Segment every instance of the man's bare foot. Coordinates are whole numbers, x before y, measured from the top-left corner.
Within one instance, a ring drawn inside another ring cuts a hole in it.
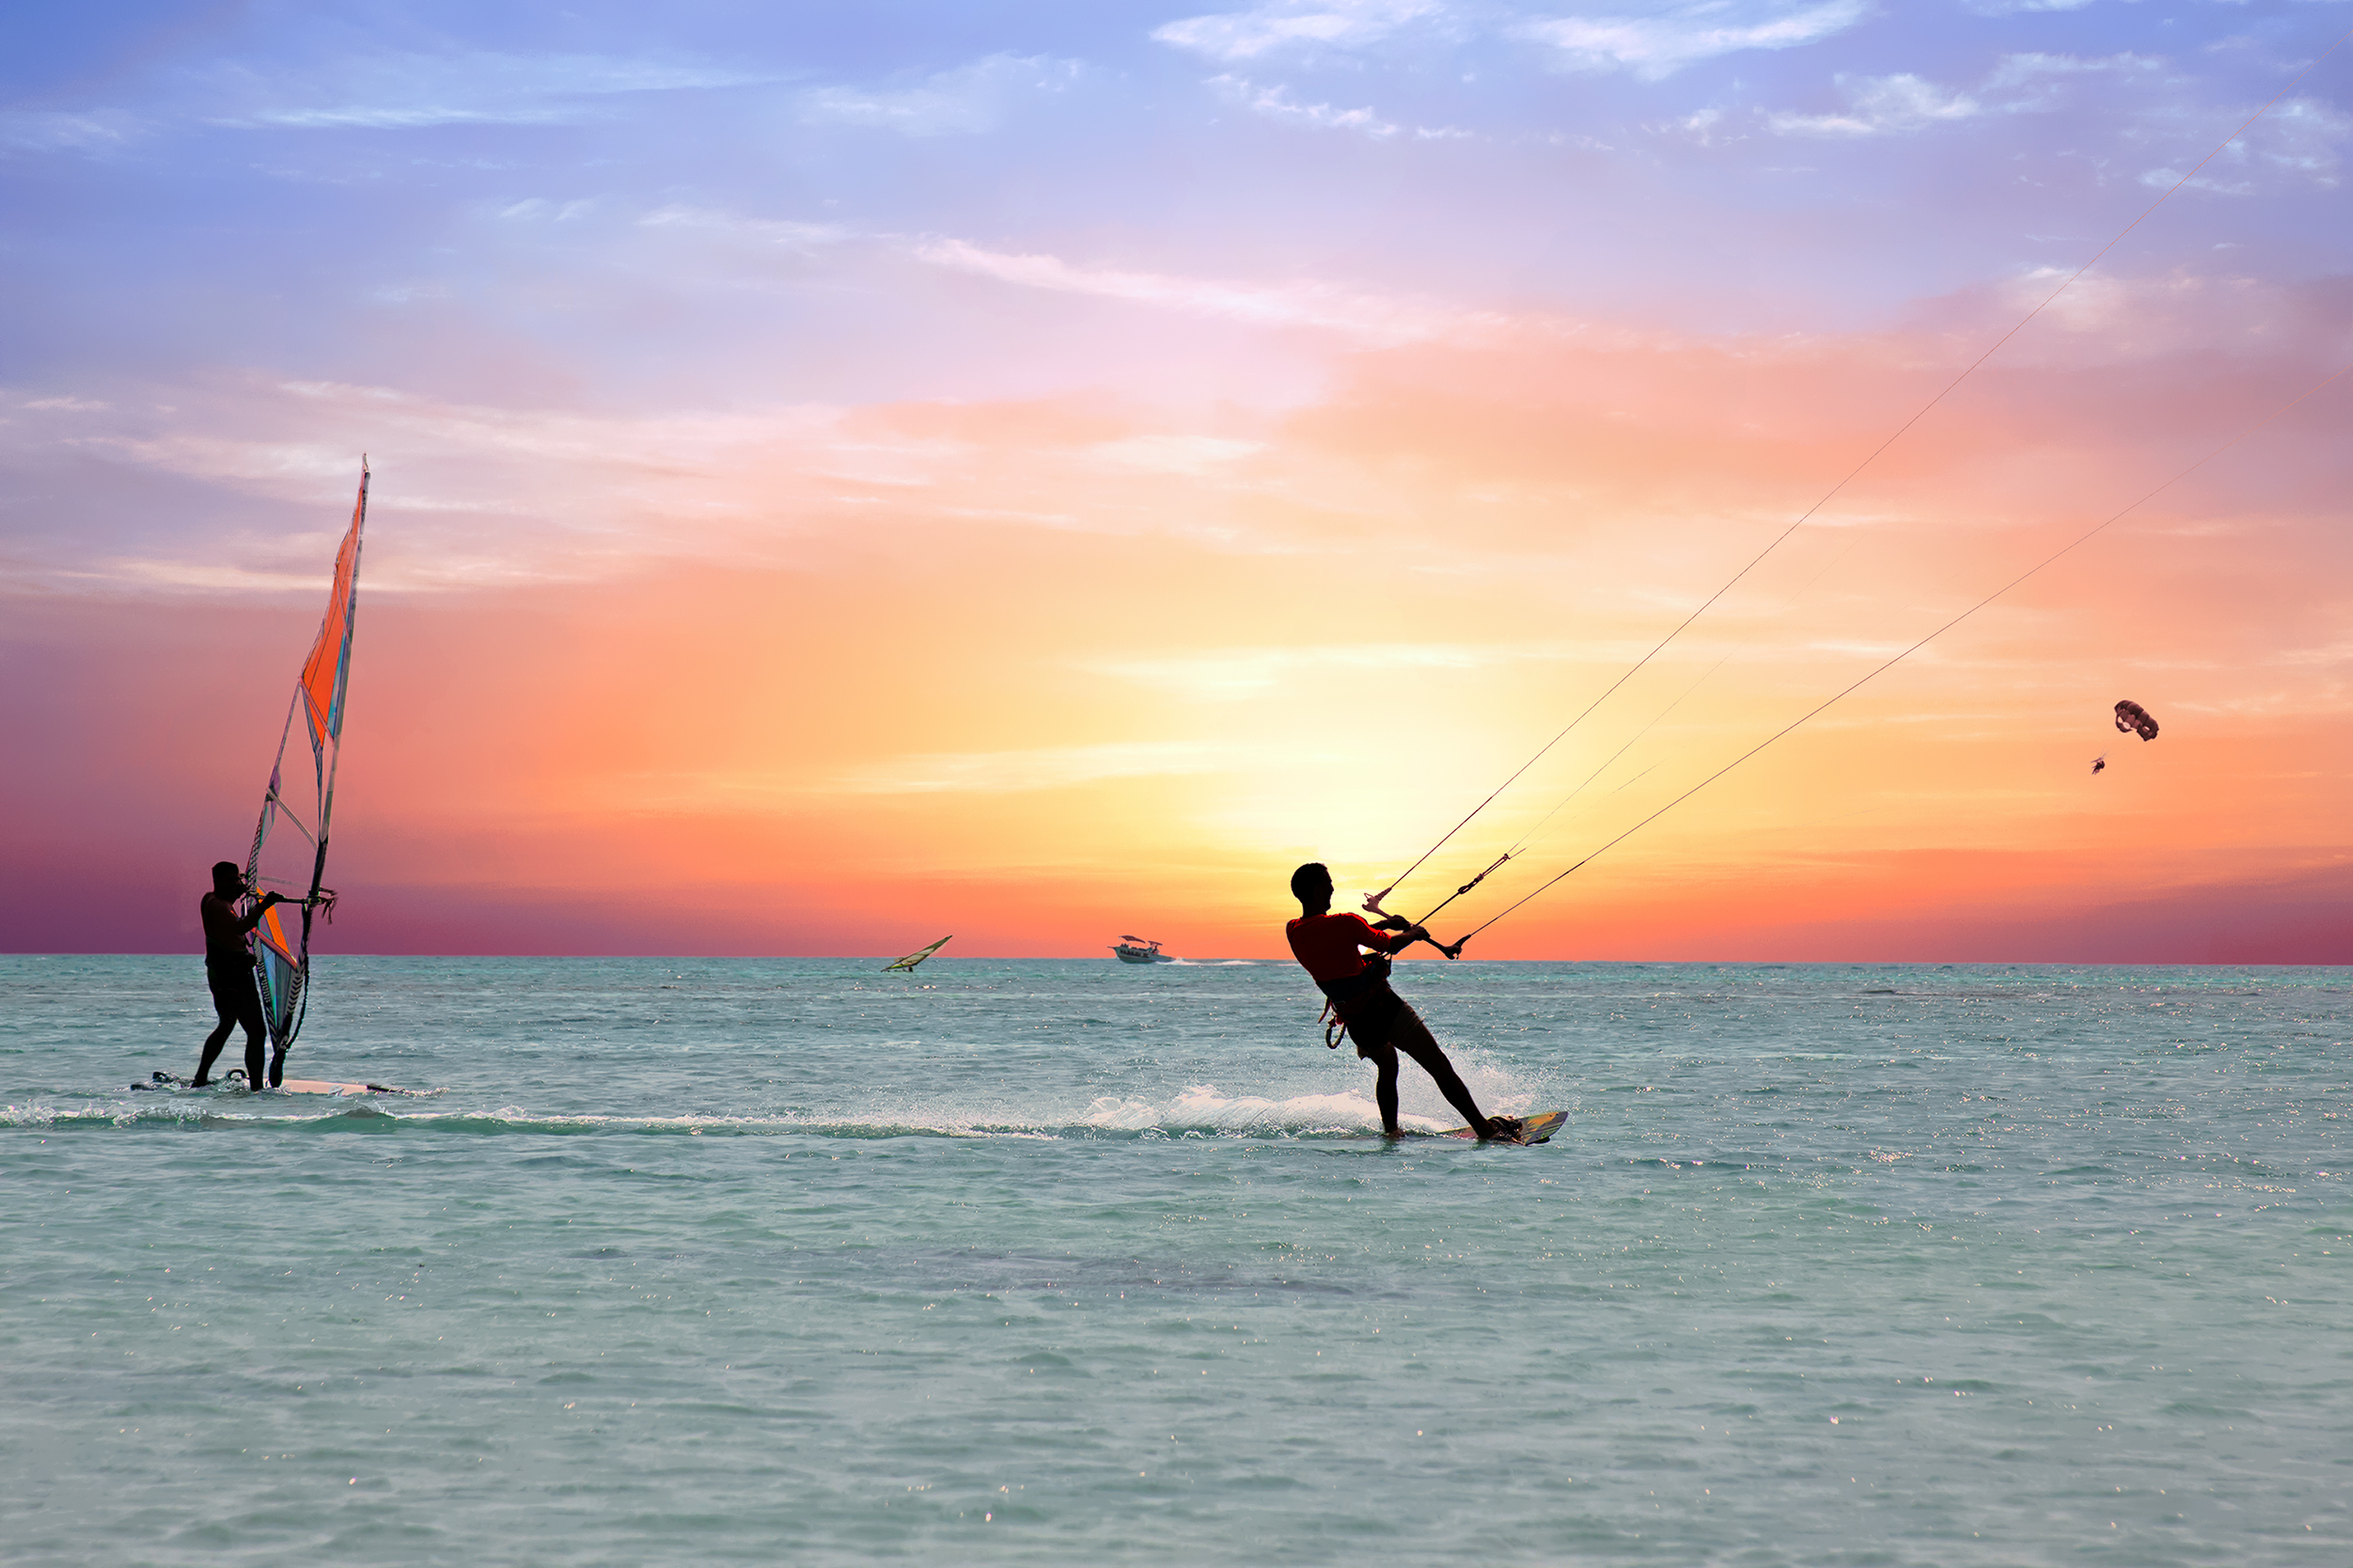
[[[1486,1118],[1478,1136],[1483,1140],[1518,1142],[1522,1137],[1524,1124],[1520,1119],[1507,1116]]]

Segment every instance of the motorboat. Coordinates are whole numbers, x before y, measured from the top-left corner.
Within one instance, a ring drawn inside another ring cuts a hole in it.
[[[1175,957],[1161,952],[1161,942],[1123,933],[1119,943],[1112,946],[1111,949],[1122,963],[1141,964],[1175,963]]]

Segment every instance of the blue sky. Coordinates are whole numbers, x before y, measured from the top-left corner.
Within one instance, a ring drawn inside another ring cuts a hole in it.
[[[1402,2],[1202,13],[1184,6],[526,7],[373,5],[48,8],[10,53],[5,174],[17,221],[6,265],[17,313],[11,383],[219,362],[427,384],[439,334],[501,333],[569,384],[623,402],[707,377],[763,397],[794,384],[828,397],[920,395],[1068,379],[1075,366],[1012,367],[1026,327],[1012,299],[1001,330],[966,295],[983,257],[1050,254],[1075,269],[1258,284],[1309,278],[1374,292],[1706,330],[1862,326],[1992,275],[2078,261],[2353,21],[2346,4],[1724,4],[1688,6],[1463,6]],[[2267,277],[2311,276],[2340,266],[2346,233],[2338,183],[2348,130],[2341,68],[2325,67],[2309,90],[2209,170],[2194,219],[2157,227],[2117,261],[2128,274],[2211,265],[2219,247]],[[960,353],[906,352],[941,333]]]

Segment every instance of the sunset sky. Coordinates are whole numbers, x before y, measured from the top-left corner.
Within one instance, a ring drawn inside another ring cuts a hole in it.
[[[1209,12],[1193,4],[477,5],[314,3],[35,7],[0,55],[0,635],[7,949],[191,951],[209,863],[243,855],[366,451],[374,472],[332,866],[331,952],[886,953],[955,933],[949,954],[1091,954],[1131,931],[1193,957],[1278,957],[1292,867],[1325,859],[1347,897],[1383,886],[2270,99],[2286,95],[1568,736],[1390,902],[1414,915],[1515,843],[1526,852],[1435,923],[1449,937],[1490,917],[2090,527],[2209,460],[2014,592],[1599,857],[1473,944],[1483,958],[2353,962],[2353,64],[2346,0],[1725,0],[1690,4],[1333,0]],[[2113,730],[2120,697],[2158,716],[2154,744]]]

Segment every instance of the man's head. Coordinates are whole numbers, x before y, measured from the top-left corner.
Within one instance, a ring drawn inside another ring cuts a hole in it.
[[[1323,864],[1310,862],[1301,866],[1291,875],[1290,887],[1293,895],[1307,908],[1328,908],[1334,886],[1328,869]]]
[[[243,891],[242,869],[237,863],[225,860],[214,864],[212,874],[215,893],[225,899],[234,899]]]

